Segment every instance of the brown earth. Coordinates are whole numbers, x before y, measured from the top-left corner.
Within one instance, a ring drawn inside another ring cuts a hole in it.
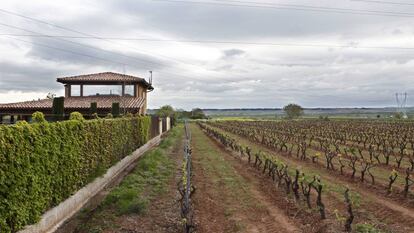
[[[341,176],[336,172],[331,170],[327,170],[320,166],[309,161],[303,161],[284,153],[277,152],[265,146],[242,137],[226,131],[226,133],[239,140],[243,144],[255,147],[267,153],[272,154],[285,161],[292,166],[305,168],[309,168],[315,170],[319,170],[318,173],[324,181],[333,184],[347,187],[356,192],[361,196],[361,206],[356,210],[357,214],[356,219],[364,220],[368,218],[385,230],[392,232],[414,232],[414,210],[410,207],[398,202],[383,196],[382,192],[379,191],[375,192],[375,187],[368,188],[366,184],[351,179],[347,177]]]
[[[195,221],[198,232],[322,232],[339,232],[328,227],[329,220],[321,221],[317,213],[310,210],[299,208],[292,199],[287,198],[285,193],[260,172],[244,162],[234,157],[219,144],[205,135],[197,126],[191,127],[193,138],[192,144],[193,152],[193,182],[196,186],[197,190],[193,198],[193,202],[195,210]],[[233,180],[229,184],[226,180]]]

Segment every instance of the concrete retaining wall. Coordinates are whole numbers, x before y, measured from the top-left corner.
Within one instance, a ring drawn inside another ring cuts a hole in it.
[[[147,151],[153,147],[159,144],[161,140],[161,136],[157,136],[139,148],[130,155],[126,157],[107,170],[106,174],[101,177],[97,178],[92,182],[61,203],[57,206],[51,209],[42,215],[41,219],[37,224],[28,226],[18,233],[50,233],[55,231],[62,224],[76,213],[93,197],[101,191],[125,169]]]

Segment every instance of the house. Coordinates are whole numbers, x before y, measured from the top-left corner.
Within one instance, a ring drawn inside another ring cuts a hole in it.
[[[91,103],[97,103],[97,113],[102,116],[111,113],[112,103],[119,103],[121,112],[126,113],[140,114],[145,115],[147,110],[147,93],[153,90],[152,84],[141,78],[129,75],[109,72],[91,74],[57,78],[57,82],[62,83],[65,91],[64,102],[64,112],[66,116],[72,112],[77,111],[86,116],[90,115]],[[0,104],[0,124],[8,115],[11,123],[21,120],[29,120],[32,113],[39,111],[44,113],[46,117],[52,117],[52,111],[53,99],[50,98],[37,100],[5,104]]]

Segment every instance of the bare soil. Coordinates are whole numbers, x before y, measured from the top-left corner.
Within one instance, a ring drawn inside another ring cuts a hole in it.
[[[339,175],[334,171],[326,169],[309,161],[303,161],[284,153],[277,152],[260,144],[249,141],[249,140],[234,134],[227,132],[225,132],[240,140],[243,144],[255,147],[267,153],[272,154],[285,161],[292,166],[307,168],[317,172],[321,176],[323,181],[338,186],[348,187],[353,191],[357,193],[361,196],[361,202],[359,207],[355,210],[356,216],[355,222],[368,220],[373,222],[382,229],[391,232],[414,232],[414,209],[404,200],[398,201],[398,198],[386,196],[376,187],[359,182],[358,179],[352,179],[348,177]],[[328,194],[328,202],[337,195],[334,194]],[[337,208],[340,206],[333,203],[332,208]]]
[[[193,202],[195,210],[195,217],[197,232],[339,232],[335,230],[330,231],[329,220],[323,222],[316,213],[306,209],[299,208],[293,201],[286,197],[285,193],[260,172],[244,162],[235,158],[219,144],[205,135],[198,127],[192,126],[193,161],[194,175],[193,182],[196,186],[197,190],[193,198]],[[233,180],[230,184],[225,180]]]

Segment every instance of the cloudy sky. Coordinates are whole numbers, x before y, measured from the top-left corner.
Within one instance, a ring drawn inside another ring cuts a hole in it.
[[[63,87],[55,81],[57,77],[107,71],[120,72],[147,78],[151,69],[154,73],[155,91],[150,94],[149,101],[150,109],[166,104],[187,109],[195,107],[209,108],[280,107],[289,102],[295,102],[307,107],[371,107],[395,105],[395,92],[406,92],[414,100],[414,4],[407,0],[370,1],[358,0],[210,0],[75,0],[69,1],[47,0],[3,0],[0,9],[0,103],[4,103],[44,98],[48,92],[63,95]]]

